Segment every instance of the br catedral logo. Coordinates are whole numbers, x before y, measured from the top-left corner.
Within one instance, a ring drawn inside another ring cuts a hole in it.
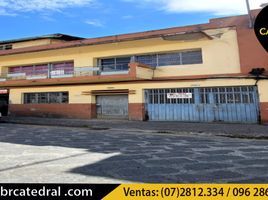
[[[255,33],[259,41],[268,53],[268,6],[264,7],[257,17],[255,23]]]

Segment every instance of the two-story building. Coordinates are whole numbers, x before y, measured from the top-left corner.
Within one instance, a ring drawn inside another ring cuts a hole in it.
[[[75,118],[92,119],[96,118],[105,119],[118,119],[164,121],[217,122],[236,122],[249,123],[268,122],[268,88],[267,73],[260,70],[252,70],[258,68],[268,69],[268,56],[255,37],[253,29],[248,28],[248,17],[244,15],[224,18],[212,19],[208,24],[203,24],[136,33],[97,38],[86,39],[59,34],[40,37],[14,40],[0,42],[0,101],[4,101],[8,104],[9,114],[13,116],[29,116]],[[251,13],[256,16],[259,11],[255,11]]]

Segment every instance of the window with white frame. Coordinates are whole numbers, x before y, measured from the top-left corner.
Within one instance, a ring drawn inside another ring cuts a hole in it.
[[[131,57],[116,57],[114,58],[109,58],[99,59],[99,64],[101,68],[101,70],[105,72],[114,71],[127,71],[128,69],[128,64],[130,63]]]
[[[136,61],[140,63],[145,64],[156,67],[165,66],[178,65],[197,64],[201,64],[203,63],[202,54],[202,50],[200,49],[196,49],[198,50],[190,50],[177,52],[167,53],[162,53],[147,55],[140,55],[136,56]]]
[[[167,66],[178,65],[199,64],[203,64],[202,51],[201,49],[190,49],[192,50],[187,50],[176,52],[160,53],[148,54],[140,55],[136,55],[125,57],[103,58],[98,59],[99,66],[100,66],[102,71],[115,71],[128,70],[128,65],[132,59],[132,56],[136,62],[154,67]]]

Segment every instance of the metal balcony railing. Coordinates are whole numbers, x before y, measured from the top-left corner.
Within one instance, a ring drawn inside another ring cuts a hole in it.
[[[103,75],[122,74],[126,74],[130,71],[129,70],[128,64],[117,64],[116,66],[114,65],[103,65],[99,67],[88,67],[60,68],[48,70],[36,71],[20,71],[5,73],[0,74],[0,81],[15,80],[28,80],[39,79],[60,78],[72,77],[89,76]]]

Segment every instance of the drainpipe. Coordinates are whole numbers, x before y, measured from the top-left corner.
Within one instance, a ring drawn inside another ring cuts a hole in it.
[[[254,26],[253,22],[253,18],[250,11],[250,5],[249,0],[246,0],[247,9],[249,18],[249,27],[250,29],[253,28],[253,24]]]
[[[251,72],[248,73],[256,77],[254,79],[256,80],[255,85],[257,88],[257,92],[258,90],[258,82],[262,79],[261,76],[262,75],[264,74],[265,70],[264,68],[253,68]],[[259,113],[258,118],[259,124],[261,124],[261,114],[259,109]]]

